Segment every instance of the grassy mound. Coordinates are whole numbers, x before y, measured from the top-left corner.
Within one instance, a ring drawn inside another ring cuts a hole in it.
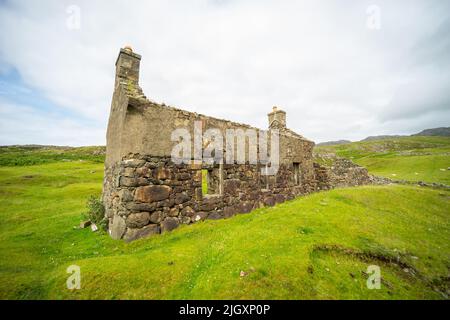
[[[113,240],[106,234],[77,229],[86,200],[90,194],[101,194],[103,164],[87,161],[59,162],[33,166],[0,167],[0,199],[2,203],[0,231],[0,298],[17,299],[88,299],[247,299],[442,299],[448,289],[450,223],[448,215],[450,192],[407,186],[386,186],[336,190],[311,195],[270,208],[259,209],[249,214],[218,221],[208,221],[180,228],[171,233],[142,240],[129,244]],[[81,266],[81,290],[72,292],[66,288],[67,268],[71,265]],[[377,265],[381,268],[382,286],[380,290],[368,290],[366,285],[368,265]]]
[[[450,137],[425,137],[415,136],[413,137],[405,137],[373,141],[351,143],[342,145],[317,147],[314,151],[318,154],[334,153],[339,156],[347,158],[367,168],[371,174],[377,175],[396,180],[400,180],[434,182],[450,185],[450,160]]]

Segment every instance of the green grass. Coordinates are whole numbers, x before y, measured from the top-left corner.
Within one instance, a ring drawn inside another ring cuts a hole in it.
[[[104,161],[104,157],[105,147],[82,147],[78,148],[64,147],[55,147],[51,146],[47,147],[37,146],[9,146],[7,147],[0,147],[0,166],[24,166],[58,162],[89,161],[103,163]]]
[[[337,190],[315,194],[284,203],[273,208],[265,208],[226,220],[201,222],[190,226],[184,226],[171,233],[140,240],[130,244],[113,240],[106,234],[77,229],[89,195],[100,195],[104,164],[87,161],[77,162],[57,162],[32,166],[0,167],[0,199],[2,206],[0,213],[0,299],[441,299],[448,288],[450,246],[448,241],[450,237],[449,208],[450,192],[409,186],[384,186]],[[367,290],[365,273],[369,265],[380,265],[383,281],[381,290]],[[66,288],[66,268],[73,264],[81,266],[81,290],[72,292]],[[418,271],[416,275],[403,271],[404,266],[389,263],[393,258]],[[244,277],[239,276],[241,271],[247,272]]]
[[[367,168],[371,174],[398,180],[434,182],[450,185],[450,170],[446,170],[450,167],[450,137],[404,137],[400,138],[365,142],[358,142],[342,145],[333,146],[317,147],[315,151],[320,154],[323,153],[334,153],[339,156],[348,158],[361,165]],[[326,162],[326,159],[318,159],[322,162]]]
[[[203,195],[207,195],[208,193],[208,170],[202,170],[202,193]]]

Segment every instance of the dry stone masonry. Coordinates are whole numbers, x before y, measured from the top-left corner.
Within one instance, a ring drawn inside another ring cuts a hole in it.
[[[221,219],[230,217],[236,214],[247,213],[257,208],[274,205],[318,190],[328,189],[337,186],[354,185],[367,183],[368,172],[348,164],[331,171],[314,163],[312,154],[314,143],[287,128],[285,112],[276,108],[269,114],[269,130],[279,129],[280,165],[277,174],[272,176],[261,175],[262,164],[246,164],[216,164],[203,163],[177,164],[172,161],[171,152],[176,143],[172,141],[171,134],[175,129],[185,128],[193,132],[194,122],[200,121],[203,129],[216,128],[223,132],[228,129],[251,129],[260,130],[246,125],[210,117],[155,103],[145,97],[139,85],[139,72],[141,57],[129,48],[121,49],[116,65],[116,79],[107,133],[107,142],[103,199],[109,224],[110,235],[115,239],[130,241],[151,235],[170,231],[183,224],[189,224],[208,219]],[[246,144],[247,160],[250,147]],[[201,187],[207,185],[207,192]]]

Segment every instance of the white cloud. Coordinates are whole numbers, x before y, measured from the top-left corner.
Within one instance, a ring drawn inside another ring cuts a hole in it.
[[[70,118],[58,116],[54,114],[43,114],[28,106],[12,104],[0,100],[0,145],[29,144],[47,144],[70,146],[104,145],[103,137],[104,133],[103,128],[83,124]]]
[[[449,17],[449,2],[391,1],[375,1],[381,10],[381,30],[373,31],[366,28],[366,9],[373,2],[311,1],[135,1],[34,1],[16,0],[0,7],[0,73],[7,69],[5,63],[17,69],[27,84],[43,93],[52,102],[98,122],[100,128],[107,121],[113,85],[115,59],[120,47],[130,43],[143,57],[141,71],[141,85],[149,98],[190,110],[263,127],[267,125],[266,114],[274,104],[288,111],[288,126],[313,140],[360,139],[368,135],[404,132],[442,124],[442,114],[449,110],[446,88],[450,68],[442,49],[447,33],[441,31]],[[73,4],[81,9],[81,30],[71,30],[66,27],[66,7]],[[104,141],[105,131],[79,123],[95,141]],[[12,137],[4,141],[23,141],[30,138],[11,126],[9,131],[1,130]],[[65,144],[74,144],[77,137],[68,129]],[[52,136],[41,142],[57,144]],[[38,117],[35,122],[46,120]],[[420,126],[426,114],[427,120]]]

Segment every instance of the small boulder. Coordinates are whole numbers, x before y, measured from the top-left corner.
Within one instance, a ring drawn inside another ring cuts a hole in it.
[[[161,231],[164,232],[169,232],[175,229],[179,226],[179,223],[178,219],[171,217],[167,217],[161,224]]]
[[[186,206],[188,207],[183,208],[181,212],[182,217],[183,216],[187,216],[190,217],[194,216],[195,212],[190,206]]]
[[[152,213],[150,217],[150,222],[153,223],[157,224],[161,222],[161,220],[162,212],[160,211],[156,211]]]
[[[142,238],[147,237],[151,235],[158,234],[160,233],[160,229],[158,225],[154,224],[151,224],[139,229],[127,229],[127,230],[124,236],[124,241],[129,242]]]
[[[190,197],[187,195],[183,193],[180,193],[176,195],[175,200],[175,204],[181,204],[186,202],[190,200]]]
[[[116,240],[121,239],[126,229],[126,224],[125,219],[117,215],[115,215],[112,220],[112,222],[110,225],[110,234],[112,238]]]
[[[87,220],[89,221],[84,221],[80,223],[80,228],[83,229],[84,229],[90,226],[91,225],[91,221]]]
[[[168,215],[171,217],[177,217],[179,213],[179,209],[176,207],[171,209],[170,210]]]
[[[126,222],[127,227],[132,228],[141,228],[149,224],[150,220],[150,214],[147,212],[141,212],[139,213],[131,214],[127,217]]]

